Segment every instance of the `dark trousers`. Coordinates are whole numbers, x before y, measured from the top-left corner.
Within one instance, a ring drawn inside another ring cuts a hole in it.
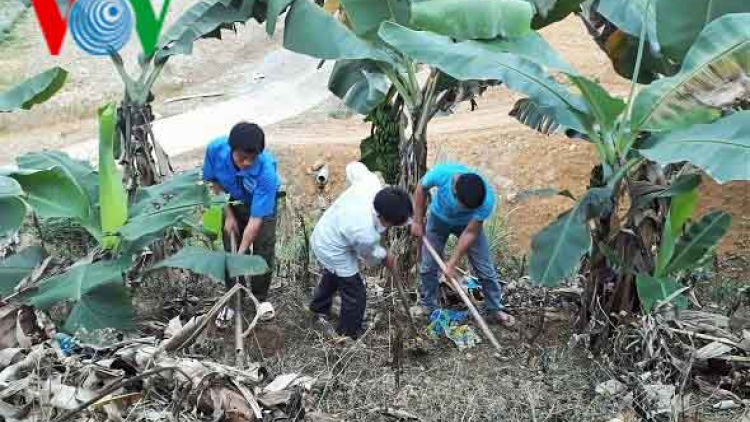
[[[366,308],[366,289],[363,281],[359,273],[349,277],[340,277],[324,269],[321,280],[315,291],[310,308],[313,312],[327,315],[330,311],[335,293],[339,290],[341,298],[341,309],[337,333],[356,339],[361,332]]]
[[[259,301],[265,301],[267,298],[274,268],[276,235],[276,216],[274,216],[264,218],[259,232],[252,246],[252,254],[262,257],[267,263],[270,271],[263,275],[250,278],[250,289]],[[239,233],[237,241],[237,248],[241,242],[242,236],[247,226],[249,219],[248,207],[245,205],[233,205],[232,209],[237,220],[239,228]],[[224,232],[223,239],[224,247],[226,251],[231,251],[231,238]],[[227,276],[225,279],[227,289],[233,287],[235,281]]]

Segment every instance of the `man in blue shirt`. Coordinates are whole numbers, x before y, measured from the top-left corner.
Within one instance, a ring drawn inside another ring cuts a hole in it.
[[[467,255],[472,266],[482,285],[488,322],[510,327],[514,325],[514,318],[502,310],[502,294],[493,260],[483,228],[483,224],[492,214],[495,204],[495,197],[492,187],[480,176],[463,165],[454,163],[444,163],[435,166],[425,174],[415,191],[414,198],[414,217],[411,229],[413,235],[420,239],[424,236],[442,256],[446,242],[451,234],[459,238],[452,256],[446,261],[447,275],[456,279],[456,268],[463,256]],[[439,266],[424,246],[420,268],[421,280],[421,305],[418,309],[419,313],[428,314],[438,307]],[[424,228],[427,199],[431,188],[437,189],[430,205]]]
[[[274,265],[276,234],[276,207],[277,195],[280,184],[275,157],[265,150],[265,136],[263,130],[256,124],[241,122],[233,127],[229,135],[218,138],[210,143],[206,152],[203,168],[203,180],[210,183],[214,193],[229,193],[231,202],[239,202],[238,206],[229,204],[224,211],[224,244],[226,251],[231,249],[231,235],[238,239],[238,254],[247,254],[252,246],[254,254],[265,259],[271,271],[263,276],[253,277],[251,287],[254,295],[261,301],[265,301],[267,297]],[[231,287],[231,280],[227,279],[227,287]]]

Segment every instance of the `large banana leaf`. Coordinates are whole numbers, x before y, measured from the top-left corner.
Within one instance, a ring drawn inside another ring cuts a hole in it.
[[[61,302],[72,302],[72,309],[66,320],[64,328],[67,333],[74,333],[79,330],[93,330],[107,328],[113,328],[125,330],[132,328],[133,320],[133,310],[130,296],[123,282],[123,274],[128,265],[119,261],[103,261],[94,263],[81,263],[70,268],[66,272],[43,281],[38,288],[25,293],[20,297],[25,303],[43,309],[47,309]]]
[[[209,251],[203,248],[187,246],[176,254],[155,265],[148,271],[163,268],[180,268],[209,277],[218,282],[224,282],[227,274],[232,278],[240,276],[255,276],[264,274],[268,272],[268,266],[263,258],[258,256],[240,255],[219,251]]]
[[[547,26],[551,24],[562,20],[571,14],[579,10],[580,6],[585,0],[525,0],[533,5],[535,9],[535,14],[532,23],[532,29],[539,29]]]
[[[717,211],[706,215],[698,222],[690,226],[688,230],[679,240],[674,251],[673,257],[666,269],[666,273],[670,274],[677,271],[686,270],[694,267],[718,244],[728,231],[731,223],[731,216],[728,212]]]
[[[20,171],[11,175],[23,188],[25,194],[25,200],[40,218],[70,218],[75,220],[88,230],[96,239],[101,239],[101,232],[96,212],[88,196],[82,192],[82,188],[60,167],[54,167],[48,170],[28,171]]]
[[[532,253],[529,264],[530,277],[534,282],[553,287],[567,277],[571,276],[580,263],[582,256],[590,249],[591,239],[588,221],[601,213],[611,206],[611,200],[612,190],[605,188],[595,188],[588,191],[584,197],[578,202],[574,208],[563,214],[554,222],[535,235],[531,244]]]
[[[568,122],[572,120],[583,122],[590,119],[586,105],[579,97],[571,94],[567,88],[550,77],[538,63],[510,53],[492,42],[470,41],[455,43],[450,38],[421,31],[415,31],[387,21],[381,26],[380,35],[387,43],[416,61],[434,66],[457,80],[500,80],[511,89],[525,94],[540,107],[548,107],[558,122]],[[542,57],[548,56],[544,51],[527,52]]]
[[[4,260],[0,261],[0,297],[5,297],[12,293],[18,283],[31,274],[36,267],[40,264],[45,257],[44,250],[39,246],[33,246],[27,248],[16,254]]]
[[[341,60],[337,61],[329,78],[328,87],[331,92],[344,101],[345,105],[361,114],[365,115],[386,99],[391,82],[374,61],[365,59],[366,60]]]
[[[340,22],[309,0],[297,0],[292,5],[287,15],[284,33],[284,47],[295,52],[326,60],[353,59],[369,59],[394,64],[393,59],[385,48],[359,37]]]
[[[102,245],[104,249],[115,249],[119,243],[119,239],[116,233],[120,229],[127,219],[128,209],[127,195],[122,182],[122,178],[116,166],[113,149],[116,136],[115,126],[116,122],[115,106],[111,104],[99,109],[100,138],[99,143],[99,188],[101,228],[103,234]]]
[[[0,239],[2,239],[9,233],[14,232],[19,229],[23,222],[26,212],[26,206],[21,198],[23,191],[20,184],[12,178],[0,175]]]
[[[491,40],[499,37],[508,38],[523,36],[531,31],[531,22],[534,12],[533,7],[528,3],[522,0],[432,0],[415,3],[412,7],[412,17],[411,24],[415,27],[459,40]]]
[[[377,36],[377,32],[382,22],[387,20],[397,22],[404,25],[408,25],[411,17],[412,7],[410,0],[340,0],[352,30],[359,36],[369,38],[373,38]],[[413,6],[418,6],[418,3]]]
[[[722,16],[733,13],[750,13],[750,2],[743,0],[655,0],[656,14],[659,18],[657,25],[658,38],[664,52],[669,58],[676,62],[681,62],[684,57],[706,25]]]
[[[713,22],[702,32],[685,57],[681,70],[677,75],[656,81],[641,91],[635,99],[632,118],[632,129],[657,132],[681,128],[698,123],[709,123],[721,116],[721,108],[731,104],[740,97],[746,97],[748,93],[745,82],[750,74],[750,14],[741,14],[723,17]]]
[[[684,287],[675,280],[670,278],[660,278],[652,277],[646,274],[638,274],[636,281],[637,292],[643,308],[645,312],[649,312],[660,302],[662,302]],[[688,305],[687,298],[682,294],[680,294],[670,302],[676,307],[680,309],[685,309]]]
[[[161,62],[173,55],[182,54],[192,54],[193,44],[198,40],[204,38],[221,38],[221,29],[233,29],[235,24],[247,22],[254,14],[255,0],[202,0],[189,8],[164,34],[159,41],[155,58],[156,62]]]
[[[212,201],[207,189],[200,179],[200,169],[176,175],[170,179],[160,184],[141,189],[137,193],[134,201],[129,210],[129,217],[126,223],[120,230],[123,239],[126,243],[123,247],[125,254],[136,253],[161,237],[168,228],[179,225],[183,222],[194,217],[198,218],[197,211],[212,206]]]
[[[34,106],[45,102],[60,90],[66,81],[68,73],[63,69],[59,67],[55,67],[15,85],[5,92],[0,93],[0,112],[10,112],[22,109],[29,110]]]
[[[742,111],[719,120],[712,124],[696,125],[687,128],[653,136],[641,146],[637,150],[647,158],[663,165],[687,161],[702,169],[720,184],[735,180],[750,180],[750,111]]]
[[[50,168],[57,167],[67,174],[68,178],[74,181],[83,195],[86,195],[94,206],[98,204],[99,184],[98,175],[95,168],[88,162],[75,159],[60,151],[44,151],[24,154],[16,159],[18,167],[25,170],[50,169]]]

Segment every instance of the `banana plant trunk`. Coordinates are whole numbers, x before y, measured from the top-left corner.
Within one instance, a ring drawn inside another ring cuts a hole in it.
[[[634,208],[635,187],[640,183],[665,185],[666,181],[664,174],[654,163],[646,162],[616,189],[612,211],[595,220],[592,232],[592,252],[582,266],[581,273],[585,280],[581,314],[578,323],[578,329],[591,335],[591,350],[599,352],[607,346],[611,329],[641,311],[636,286],[636,273],[652,273],[655,267],[657,247],[660,243],[661,233],[667,217],[666,206],[657,200],[643,208]],[[601,167],[597,165],[591,176],[591,187],[603,187]]]
[[[150,103],[138,104],[130,101],[127,97],[118,108],[118,123],[120,135],[120,163],[123,167],[124,172],[123,179],[131,201],[132,201],[138,186],[150,186],[160,183],[166,177],[170,176],[173,172],[169,158],[155,139],[152,128],[154,117]]]

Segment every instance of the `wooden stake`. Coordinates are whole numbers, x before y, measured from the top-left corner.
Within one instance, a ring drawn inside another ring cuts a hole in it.
[[[445,274],[454,289],[459,295],[468,308],[470,312],[482,331],[492,344],[498,351],[501,351],[501,347],[499,343],[485,321],[479,313],[475,306],[461,287],[461,286],[454,278],[447,276],[447,266],[426,237],[422,237],[423,241],[427,249],[437,263]]]
[[[243,318],[242,311],[242,291],[240,288],[235,295],[235,337],[235,363],[237,367],[241,369],[244,365],[244,340],[242,324],[243,323],[242,318]],[[236,235],[232,232],[231,239],[231,246],[232,252],[236,254],[238,250]],[[241,282],[238,278],[237,283]]]

